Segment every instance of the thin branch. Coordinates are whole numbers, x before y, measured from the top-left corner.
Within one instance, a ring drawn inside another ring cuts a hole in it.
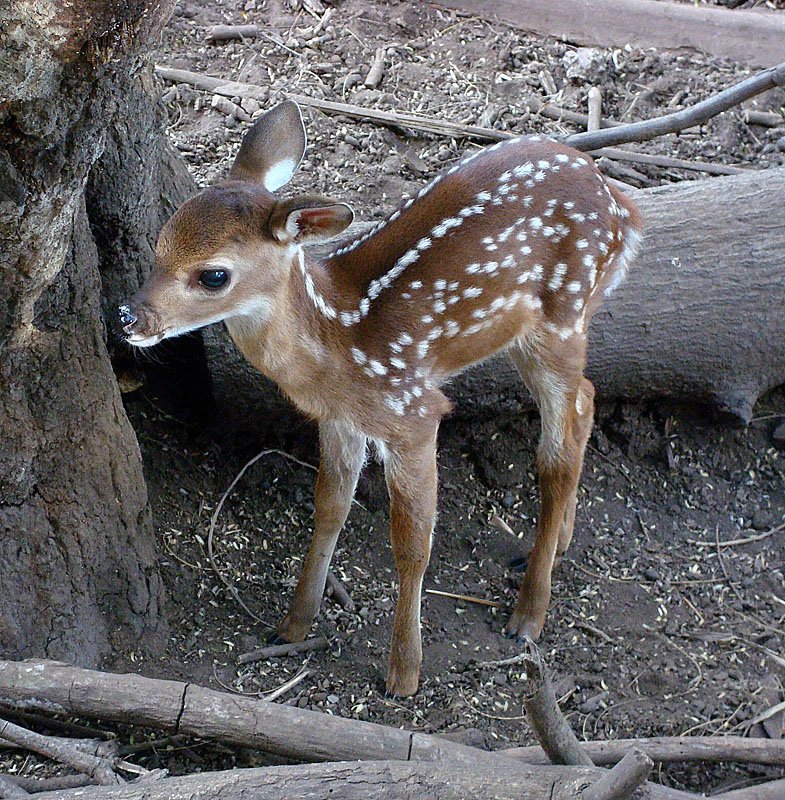
[[[617,763],[632,748],[638,748],[647,754],[654,762],[666,764],[671,763],[744,763],[783,767],[785,763],[785,740],[772,740],[733,736],[674,736],[646,738],[592,741],[580,743],[582,747],[598,766],[608,766]],[[527,764],[546,764],[551,762],[540,746],[514,747],[503,752],[505,756],[516,758]]]
[[[650,120],[627,124],[619,124],[597,131],[575,134],[564,139],[567,144],[583,151],[594,152],[603,148],[601,155],[611,159],[647,163],[659,166],[707,172],[711,174],[732,174],[742,169],[728,165],[693,162],[666,156],[636,153],[611,148],[611,145],[644,141],[701,123],[757,94],[785,83],[785,63],[754,76],[690,108]],[[288,93],[288,98],[303,106],[387,126],[408,128],[437,135],[472,138],[481,141],[500,141],[516,137],[515,133],[479,126],[462,124],[406,112],[386,111]],[[229,97],[237,96],[266,101],[268,90],[261,86],[237,81],[229,81],[195,72],[156,65],[156,72],[165,80],[175,83],[186,83],[198,89]],[[585,127],[589,116],[557,107],[535,98],[527,98],[522,105],[549,118],[570,121]]]
[[[272,645],[242,654],[238,658],[238,664],[245,664],[273,658],[279,658],[284,656],[301,654],[307,652],[326,650],[330,644],[324,637],[318,637],[313,639],[309,639],[299,642]]]
[[[336,576],[332,570],[328,570],[327,577],[327,585],[332,592],[333,599],[345,610],[349,612],[354,612],[356,608],[355,604],[341,580]]]
[[[749,544],[763,540],[775,534],[785,530],[785,521],[783,523],[769,530],[759,534],[751,535],[747,537],[724,541],[720,540],[717,544],[718,548],[722,548]]]
[[[626,143],[646,141],[665,134],[677,132],[686,128],[704,124],[713,117],[765,91],[785,85],[785,62],[761,72],[719,93],[708,99],[683,110],[649,120],[632,123],[610,129],[581,133],[566,137],[565,142],[579,150],[590,151],[600,148]]]
[[[308,669],[303,669],[291,679],[262,697],[267,701],[271,703],[289,691],[311,675],[313,674],[313,671]]]
[[[67,765],[94,778],[100,785],[115,785],[124,781],[116,774],[110,761],[87,753],[76,746],[68,744],[65,740],[45,736],[18,726],[8,721],[0,719],[0,738],[18,745],[26,749]]]
[[[428,594],[471,603],[496,608],[502,608],[502,604],[496,601],[492,601],[484,598],[480,598],[462,594],[458,594],[434,589],[426,589],[424,593]]]

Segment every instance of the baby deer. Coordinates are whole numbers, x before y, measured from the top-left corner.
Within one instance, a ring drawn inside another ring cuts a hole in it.
[[[142,347],[223,320],[237,346],[252,365],[275,381],[303,412],[318,421],[321,456],[315,492],[315,530],[289,612],[277,628],[281,641],[304,640],[318,612],[333,551],[350,506],[370,439],[382,455],[390,499],[391,542],[400,582],[386,685],[389,693],[406,697],[417,691],[422,656],[420,625],[421,586],[429,558],[437,504],[437,430],[450,405],[439,385],[462,370],[506,348],[540,409],[542,430],[537,459],[541,488],[541,508],[534,547],[506,633],[511,637],[539,636],[546,618],[554,559],[565,552],[572,538],[579,475],[593,419],[593,385],[583,376],[589,320],[606,294],[621,281],[640,240],[641,219],[634,204],[606,182],[589,158],[570,148],[537,136],[510,139],[471,154],[429,183],[373,229],[319,260],[309,257],[303,246],[335,237],[353,221],[351,207],[316,195],[281,199],[273,193],[289,181],[304,154],[306,138],[299,106],[286,100],[261,117],[247,133],[228,176],[184,204],[164,227],[157,244],[154,269],[130,304],[120,307],[120,324],[129,343]]]

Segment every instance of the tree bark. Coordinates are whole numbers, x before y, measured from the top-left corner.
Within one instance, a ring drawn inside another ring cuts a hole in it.
[[[603,305],[590,326],[588,375],[597,386],[599,400],[666,398],[706,403],[748,423],[758,396],[785,381],[785,285],[783,254],[785,250],[785,169],[780,168],[629,192],[644,213],[644,243],[627,279]],[[214,326],[205,337],[220,419],[237,421],[244,435],[274,436],[274,420],[285,414],[283,398],[236,353],[225,331]],[[456,402],[456,414],[467,416],[497,414],[500,407],[509,410],[532,403],[512,365],[502,355],[468,371],[447,385],[446,393]],[[350,228],[350,238],[371,227],[367,222]]]
[[[170,14],[173,0],[133,0],[119,5],[109,0],[83,0],[70,4],[13,0],[0,11],[0,309],[0,427],[3,433],[0,454],[0,651],[11,656],[43,655],[93,665],[113,649],[162,647],[166,633],[162,610],[163,591],[156,565],[151,523],[137,442],[126,418],[109,359],[101,316],[101,272],[115,280],[128,269],[134,276],[149,253],[154,228],[187,194],[170,191],[175,180],[161,174],[164,150],[160,121],[149,111],[136,117],[137,130],[123,139],[121,107],[135,86],[141,110],[143,54]],[[138,187],[154,176],[157,185],[134,197],[141,204],[150,203],[158,217],[136,231],[137,218],[111,221],[105,211],[130,188],[129,175]],[[150,143],[159,142],[142,172],[130,176],[131,154],[143,128]],[[109,270],[108,226],[120,229]],[[160,208],[160,191],[173,195],[171,204]],[[90,174],[105,153],[102,169]]]
[[[311,800],[366,800],[371,797],[381,800],[409,800],[422,797],[437,800],[466,800],[470,798],[491,798],[501,800],[580,800],[584,788],[603,774],[600,769],[581,767],[533,767],[515,764],[456,765],[451,763],[411,763],[388,761],[271,767],[203,773],[120,787],[89,787],[36,795],[41,800],[245,800],[279,800],[283,798],[307,798]],[[696,795],[649,783],[638,789],[635,800],[698,800]]]

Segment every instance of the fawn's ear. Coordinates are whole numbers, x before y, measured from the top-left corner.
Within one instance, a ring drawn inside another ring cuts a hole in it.
[[[306,244],[328,240],[338,235],[350,225],[354,218],[354,213],[350,206],[343,203],[335,203],[325,198],[313,197],[311,198],[295,198],[279,202],[273,211],[270,222],[272,235],[280,242]]]
[[[258,119],[245,136],[229,174],[230,178],[261,184],[271,193],[289,182],[303,156],[306,145],[306,138],[304,126],[299,106],[292,101],[287,100],[280,103]]]

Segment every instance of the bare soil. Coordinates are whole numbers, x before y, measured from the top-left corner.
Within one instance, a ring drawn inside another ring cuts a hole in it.
[[[468,419],[459,412],[443,423],[440,440],[440,504],[433,556],[425,587],[497,602],[499,609],[427,594],[423,598],[424,669],[421,691],[408,701],[386,699],[382,691],[397,583],[387,535],[387,498],[380,467],[369,463],[333,564],[357,606],[352,614],[326,598],[317,628],[332,642],[328,652],[238,667],[237,656],[260,645],[287,608],[311,530],[314,471],[277,454],[266,455],[248,470],[223,508],[215,530],[215,564],[254,614],[252,618],[226,590],[210,563],[206,541],[211,515],[234,476],[259,450],[276,447],[307,463],[316,464],[315,430],[292,411],[274,412],[266,440],[232,437],[235,420],[215,419],[212,431],[195,431],[179,421],[184,412],[149,386],[126,396],[126,406],[142,448],[167,589],[172,636],[166,658],[153,663],[126,652],[107,665],[254,694],[276,688],[305,667],[312,673],[282,700],[306,708],[441,734],[490,749],[535,741],[521,710],[525,680],[520,667],[478,668],[477,662],[508,658],[518,649],[499,634],[521,577],[508,566],[530,543],[538,511],[534,457],[539,427],[537,413],[513,409]],[[763,397],[749,429],[734,429],[701,408],[602,402],[586,459],[574,543],[555,577],[550,615],[540,645],[556,678],[563,708],[579,736],[587,739],[680,734],[784,735],[781,714],[760,725],[754,717],[782,700],[785,677],[785,530],[765,535],[785,521],[785,434],[773,435],[785,419],[785,389]],[[313,36],[314,17],[276,2],[184,1],[168,26],[157,62],[269,86],[271,105],[284,90],[377,107],[402,109],[521,132],[571,130],[523,111],[522,97],[542,94],[545,69],[556,83],[559,105],[585,112],[588,87],[602,85],[606,116],[631,122],[694,103],[748,76],[743,65],[694,55],[627,49],[597,50],[587,69],[568,72],[575,47],[471,18],[452,16],[423,4],[350,0],[338,3],[326,29]],[[310,149],[291,190],[326,193],[352,203],[363,219],[378,218],[475,143],[426,137],[309,112]],[[762,168],[785,163],[785,128],[750,128],[737,109],[696,130],[650,142],[641,150]],[[172,138],[202,186],[225,172],[246,126],[210,108],[210,97],[182,86],[169,95]],[[188,751],[163,747],[144,762],[180,771],[223,764],[255,764],[261,756],[190,743]],[[765,769],[726,767],[710,769],[669,767],[659,777],[674,786],[705,790],[767,774]],[[204,44],[206,29],[217,23],[258,23],[269,35],[263,39],[212,46]],[[387,46],[387,69],[378,90],[361,85],[377,47]],[[635,166],[649,183],[695,178],[697,174]],[[754,106],[774,111],[785,104],[785,92],[771,92]],[[501,531],[493,518],[504,519],[516,534]]]
[[[173,637],[168,661],[142,668],[248,692],[271,690],[306,667],[313,672],[287,699],[301,707],[453,735],[489,747],[534,741],[522,717],[522,670],[476,668],[473,663],[508,657],[517,649],[499,633],[521,577],[508,564],[527,549],[538,512],[534,456],[539,427],[536,412],[447,420],[442,428],[440,514],[426,587],[499,602],[500,610],[426,594],[423,604],[424,678],[418,697],[404,702],[385,699],[382,690],[397,582],[387,536],[387,500],[381,469],[369,464],[334,562],[358,609],[350,614],[326,599],[318,627],[333,643],[328,653],[238,667],[237,655],[259,645],[286,610],[311,530],[313,471],[272,453],[251,467],[228,500],[216,527],[216,564],[260,621],[253,619],[230,597],[210,566],[205,541],[212,511],[235,474],[261,448],[278,448],[314,465],[317,458],[314,430],[291,412],[272,422],[269,440],[241,441],[223,435],[195,439],[159,412],[145,390],[127,403],[144,453],[169,595]],[[785,531],[753,543],[718,549],[717,543],[765,532],[785,520],[785,454],[773,446],[771,435],[785,411],[785,391],[765,397],[749,430],[730,429],[699,409],[603,404],[584,468],[576,539],[558,574],[542,647],[559,682],[564,708],[579,734],[587,738],[746,731],[755,715],[782,699],[783,665],[769,655],[785,651]],[[747,76],[743,65],[694,55],[599,49],[585,70],[572,66],[572,46],[409,3],[340,2],[328,27],[313,40],[314,18],[276,3],[251,2],[242,11],[233,3],[183,2],[167,30],[159,62],[269,86],[271,105],[284,90],[382,108],[402,109],[522,132],[570,130],[523,111],[521,98],[544,92],[541,75],[547,69],[559,90],[556,103],[584,112],[589,85],[602,85],[607,116],[632,121],[691,104]],[[311,145],[292,191],[318,191],[351,202],[363,218],[376,219],[474,144],[409,134],[310,112],[306,121]],[[758,167],[785,163],[778,143],[785,129],[749,128],[736,110],[697,130],[651,142],[644,150]],[[224,173],[245,127],[209,108],[209,97],[181,86],[172,102],[172,137],[202,184]],[[205,46],[204,30],[214,23],[260,23],[271,39]],[[361,84],[378,46],[388,47],[385,77],[377,90]],[[668,776],[677,785],[705,788],[706,775],[673,767]],[[654,184],[696,176],[635,166]],[[756,106],[774,110],[785,103],[785,93],[769,93]],[[494,515],[506,520],[518,537],[491,525]],[[734,775],[732,769],[713,773],[714,784]]]

